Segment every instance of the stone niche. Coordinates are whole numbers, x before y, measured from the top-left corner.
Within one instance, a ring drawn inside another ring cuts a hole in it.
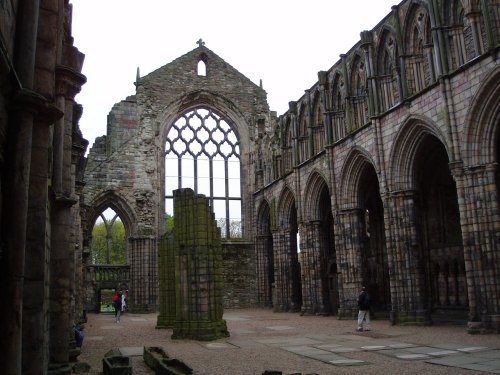
[[[223,314],[223,288],[221,234],[206,197],[195,193],[190,189],[179,189],[174,191],[174,231],[159,242],[160,312],[157,322],[157,328],[173,328],[173,339],[191,339],[207,341],[229,336],[226,323],[222,318]]]

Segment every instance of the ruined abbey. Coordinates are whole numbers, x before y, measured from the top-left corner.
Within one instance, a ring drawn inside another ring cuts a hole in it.
[[[356,297],[362,285],[371,293],[375,315],[396,323],[430,324],[451,319],[463,321],[464,329],[476,332],[488,331],[500,315],[500,0],[402,0],[371,30],[362,31],[350,50],[317,74],[317,81],[299,98],[290,98],[288,111],[279,115],[268,107],[265,90],[245,77],[200,40],[197,47],[145,76],[136,75],[136,92],[114,105],[107,118],[107,133],[89,145],[78,127],[83,108],[74,99],[87,80],[81,72],[85,56],[74,46],[71,31],[72,6],[68,0],[10,0],[0,3],[0,230],[0,354],[0,374],[70,374],[70,362],[79,354],[72,336],[72,325],[90,311],[98,311],[102,289],[128,289],[128,308],[136,312],[160,311],[160,277],[169,278],[167,270],[158,271],[160,251],[170,239],[164,220],[173,213],[174,190],[189,188],[207,198],[222,236],[222,300],[225,307],[265,307],[287,312],[336,315],[340,319],[352,319],[357,312]],[[92,228],[105,210],[112,209],[124,224],[126,248],[124,265],[92,263]],[[208,282],[193,264],[188,266],[202,289]],[[189,288],[187,278],[177,277],[177,288]],[[192,225],[197,238],[204,238],[202,226]]]

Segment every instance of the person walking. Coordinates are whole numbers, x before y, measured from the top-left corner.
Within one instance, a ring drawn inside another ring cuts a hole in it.
[[[115,294],[113,297],[113,306],[115,310],[115,319],[116,323],[120,323],[120,319],[122,306],[122,300],[121,293],[115,292]]]
[[[358,332],[367,331],[371,331],[370,308],[370,296],[363,285],[361,292],[358,297],[358,304],[359,310],[358,315],[357,330]],[[366,325],[363,329],[363,322],[366,321]]]

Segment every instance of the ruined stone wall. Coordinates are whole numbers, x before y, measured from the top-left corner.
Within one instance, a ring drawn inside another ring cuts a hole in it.
[[[126,232],[129,239],[127,259],[131,267],[131,277],[145,269],[153,269],[156,264],[157,246],[154,241],[146,241],[150,247],[146,250],[141,244],[141,258],[133,254],[135,243],[147,238],[160,238],[164,232],[164,151],[166,138],[169,128],[178,117],[191,108],[202,107],[211,109],[224,116],[235,131],[240,141],[243,232],[245,238],[251,238],[253,229],[249,223],[253,214],[252,185],[252,139],[256,130],[257,119],[264,123],[268,122],[269,114],[265,91],[250,81],[210,50],[200,45],[200,47],[143,77],[138,77],[136,94],[116,104],[109,113],[107,135],[97,139],[89,153],[86,169],[84,195],[86,210],[86,239],[90,237],[92,226],[99,213],[108,207],[114,209],[125,223]],[[232,306],[252,304],[255,299],[251,297],[255,273],[251,272],[252,254],[245,246],[241,260],[246,259],[242,267],[244,276],[228,275],[229,285],[235,285],[235,290],[228,290],[228,297],[225,301]],[[129,301],[147,309],[155,309],[157,296],[154,285],[144,286],[138,285],[130,293]],[[200,60],[205,62],[207,69],[206,76],[198,76],[196,68]],[[232,266],[234,254],[231,249],[228,253],[228,266]],[[156,280],[156,274],[150,274],[150,280]]]
[[[438,39],[426,39],[432,47],[422,51],[430,60],[416,60],[404,54],[412,52],[412,17],[429,20],[421,27],[450,22],[447,4],[415,4],[407,0],[399,5],[372,30],[362,32],[360,41],[327,71],[318,73],[319,80],[296,102],[291,102],[289,111],[277,119],[275,129],[256,141],[256,150],[274,146],[272,155],[262,152],[263,159],[256,170],[255,218],[262,205],[275,201],[277,209],[268,220],[286,226],[291,192],[296,209],[301,243],[303,312],[310,312],[311,301],[325,301],[323,287],[319,287],[325,280],[324,253],[331,250],[321,248],[323,234],[318,229],[319,191],[324,181],[330,194],[334,226],[337,290],[340,301],[339,316],[353,316],[356,312],[355,302],[361,284],[365,282],[366,266],[363,260],[367,245],[364,199],[373,187],[363,187],[362,180],[369,169],[376,175],[381,202],[389,267],[393,276],[390,280],[393,315],[408,320],[429,319],[414,311],[432,310],[426,301],[433,292],[425,287],[425,279],[419,270],[427,247],[434,249],[429,261],[439,263],[440,280],[451,280],[444,254],[456,254],[457,246],[440,247],[440,231],[426,232],[416,218],[424,215],[422,184],[417,178],[420,159],[415,156],[422,139],[437,139],[446,151],[450,172],[456,185],[460,218],[451,218],[451,212],[443,213],[447,218],[460,221],[463,243],[460,247],[462,262],[453,272],[455,295],[450,297],[457,304],[465,301],[457,296],[469,289],[469,320],[481,319],[486,325],[498,307],[488,303],[477,287],[477,275],[498,274],[496,267],[482,266],[469,260],[472,252],[483,251],[486,257],[497,256],[498,237],[494,232],[498,226],[498,187],[493,184],[496,167],[489,166],[499,157],[494,151],[498,144],[499,123],[495,118],[497,101],[492,99],[499,88],[492,80],[498,75],[498,65],[495,58],[500,40],[491,38],[499,27],[485,21],[498,15],[488,14],[488,9],[469,4],[469,24],[464,27],[465,51],[455,46],[440,44]],[[325,126],[326,148],[310,155],[313,144],[304,147],[303,142],[318,122],[308,111],[322,111]],[[273,234],[274,276],[278,277],[283,263],[290,265],[288,238]],[[490,209],[477,214],[469,202],[474,199],[483,200],[486,188],[490,193],[487,199]],[[290,301],[281,301],[276,296],[289,294],[290,285],[278,285],[274,301],[283,306],[291,306]],[[488,304],[490,313],[479,318],[477,304]],[[367,118],[360,124],[360,104],[364,101]],[[460,37],[443,30],[443,36],[452,43]],[[266,265],[258,265],[260,279],[267,279]],[[485,286],[496,293],[500,285],[486,281]],[[258,300],[265,301],[267,291],[260,287]],[[482,175],[482,187],[476,190],[469,185],[477,182]],[[259,247],[258,259],[265,259],[266,248]],[[483,244],[481,250],[470,242],[472,237]],[[469,226],[471,222],[480,223],[477,232]],[[383,71],[388,64],[393,64],[393,71]],[[432,17],[432,13],[442,15],[441,21]],[[320,104],[314,104],[319,94],[321,98]],[[444,287],[432,285],[433,291]],[[477,97],[485,97],[480,105]],[[429,149],[421,153],[431,153],[435,149]]]

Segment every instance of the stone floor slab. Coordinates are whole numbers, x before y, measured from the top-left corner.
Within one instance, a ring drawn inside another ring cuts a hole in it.
[[[484,350],[486,351],[482,351],[471,353],[470,354],[470,355],[476,358],[491,359],[500,359],[500,350]]]
[[[288,326],[270,326],[265,328],[267,328],[267,329],[279,331],[290,330],[296,329],[294,327]]]
[[[452,350],[442,350],[433,352],[426,353],[432,356],[437,356],[435,357],[441,356],[445,356],[461,354],[460,352]]]
[[[207,343],[202,345],[208,349],[237,349],[238,347],[232,344],[225,342],[213,342],[211,343]]]
[[[120,353],[124,356],[141,356],[143,355],[144,347],[140,346],[142,347],[125,347],[119,348]]]
[[[362,346],[360,349],[367,351],[375,351],[385,349],[388,347],[384,345],[372,345],[370,346]]]
[[[282,337],[276,338],[277,337],[273,338],[260,340],[257,340],[257,342],[268,345],[275,346],[291,346],[310,345],[321,344],[321,341],[314,340],[304,337]]]
[[[347,366],[360,365],[369,364],[366,362],[361,360],[351,359],[342,359],[338,360],[333,360],[328,362],[330,363],[337,366]]]
[[[453,367],[461,367],[462,365],[476,363],[478,362],[478,359],[470,356],[465,355],[463,356],[455,356],[445,357],[428,360],[424,362],[435,364]]]
[[[401,355],[397,355],[396,358],[407,360],[418,360],[428,358],[431,356],[424,354],[399,354]]]

